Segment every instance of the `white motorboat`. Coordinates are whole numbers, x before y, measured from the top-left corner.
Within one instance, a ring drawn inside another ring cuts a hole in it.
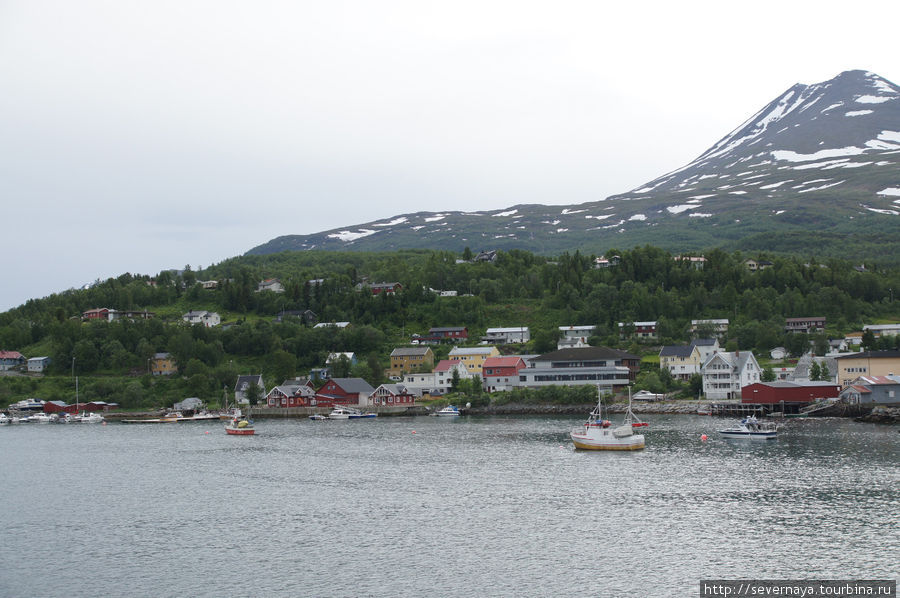
[[[458,408],[454,405],[448,405],[443,408],[437,411],[436,415],[440,417],[451,417],[460,416],[460,412]]]
[[[0,425],[7,425],[11,423],[11,418],[10,418],[4,413],[0,412]]]
[[[38,411],[42,411],[44,403],[43,401],[33,398],[27,398],[29,399],[22,400],[10,405],[9,408],[16,411],[26,411],[31,412]]]
[[[51,415],[44,413],[36,413],[28,417],[32,423],[47,424],[51,423],[53,421]]]
[[[631,410],[631,396],[629,387],[629,401],[625,418],[622,424],[615,427],[610,420],[604,420],[602,416],[602,395],[598,385],[598,404],[584,424],[571,430],[570,436],[576,449],[593,450],[640,450],[645,448],[645,439],[643,435],[634,433],[634,427],[644,427],[648,425],[638,420]]]
[[[771,422],[760,422],[756,417],[751,415],[741,420],[737,423],[728,428],[722,429],[717,431],[723,438],[740,439],[760,439],[765,440],[777,438],[777,428],[775,424]]]
[[[335,406],[328,416],[328,419],[335,420],[344,420],[351,419],[351,416],[362,414],[359,410],[345,406]]]
[[[104,418],[100,414],[95,412],[87,413],[86,412],[81,415],[80,419],[80,423],[100,423],[104,422]]]

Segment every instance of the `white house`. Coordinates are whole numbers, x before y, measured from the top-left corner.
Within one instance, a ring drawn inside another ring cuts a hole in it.
[[[530,332],[528,327],[511,327],[509,328],[488,328],[484,337],[482,337],[482,344],[521,344],[530,341]]]
[[[213,327],[221,324],[221,319],[218,313],[205,311],[196,311],[192,310],[182,316],[184,321],[190,324],[202,324],[207,327]]]
[[[702,367],[701,372],[703,383],[703,393],[709,399],[741,399],[741,388],[761,381],[761,369],[752,352],[745,351],[743,352],[719,352],[712,355]]]
[[[456,372],[460,380],[466,380],[474,376],[462,361],[446,359],[439,362],[431,372],[405,374],[402,383],[409,388],[432,394],[444,394],[450,391],[454,373]]]
[[[271,291],[277,293],[281,293],[286,292],[280,280],[276,279],[267,279],[258,283],[258,292],[267,291],[265,290]]]
[[[583,326],[559,326],[559,337],[557,345],[557,349],[585,347],[589,346],[587,341],[590,336],[592,336],[596,328],[594,325],[587,325]]]
[[[50,357],[43,356],[41,357],[35,357],[27,359],[27,368],[28,372],[32,372],[39,373],[44,371],[49,365],[50,361]]]

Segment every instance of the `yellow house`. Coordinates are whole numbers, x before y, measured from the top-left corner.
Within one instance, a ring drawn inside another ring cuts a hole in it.
[[[434,366],[434,355],[431,349],[427,347],[416,347],[414,348],[398,348],[393,350],[390,356],[391,364],[387,372],[388,376],[400,377],[405,373],[431,371]]]
[[[847,387],[857,378],[861,376],[885,376],[891,374],[900,374],[900,350],[888,350],[884,351],[869,351],[843,356],[836,357],[838,372],[838,380],[842,386]]]
[[[469,373],[481,376],[483,364],[487,358],[500,356],[499,350],[493,346],[488,347],[466,348],[453,347],[448,356],[450,360],[459,361],[465,365]]]
[[[149,368],[152,375],[171,375],[177,372],[177,366],[174,357],[169,353],[156,353],[150,360]]]

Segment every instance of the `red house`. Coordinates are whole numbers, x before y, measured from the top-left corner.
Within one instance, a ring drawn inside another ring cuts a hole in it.
[[[282,385],[274,387],[266,396],[266,404],[270,407],[275,407],[286,408],[293,407],[308,406],[313,403],[315,395],[315,390],[308,378],[306,381],[292,380],[285,381]]]
[[[394,294],[402,289],[402,285],[398,282],[393,282],[389,283],[377,283],[370,285],[371,290],[374,295],[377,295],[383,292],[387,294]]]
[[[109,314],[110,310],[107,308],[95,308],[83,312],[82,319],[85,320],[109,320]]]
[[[369,397],[373,394],[375,389],[362,378],[330,378],[316,393],[313,401],[316,406],[332,406],[337,404],[348,405],[364,405],[368,404]]]
[[[372,401],[375,405],[388,406],[409,406],[414,405],[416,397],[402,384],[383,384],[374,391],[372,397]]]
[[[519,356],[508,356],[504,357],[490,357],[485,360],[482,367],[483,388],[489,392],[502,391],[509,390],[514,387],[519,386],[519,371],[526,367],[525,361]]]
[[[841,389],[840,385],[830,382],[808,382],[800,383],[784,381],[758,382],[741,388],[742,403],[755,404],[778,404],[783,402],[787,404],[808,404],[819,398],[831,398],[838,397]]]
[[[453,341],[464,340],[468,338],[468,332],[467,327],[434,327],[429,329],[429,336]]]

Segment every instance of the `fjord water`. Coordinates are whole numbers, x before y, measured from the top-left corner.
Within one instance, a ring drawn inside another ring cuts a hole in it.
[[[578,418],[536,417],[390,418],[354,421],[260,420],[255,437],[226,437],[221,424],[10,426],[0,429],[2,460],[0,503],[5,508],[0,549],[0,596],[17,596],[671,596],[696,596],[701,578],[862,578],[897,579],[900,548],[900,435],[895,427],[840,420],[788,420],[776,441],[723,441],[713,431],[727,421],[702,416],[648,416],[647,450],[632,453],[574,452],[567,434]]]

